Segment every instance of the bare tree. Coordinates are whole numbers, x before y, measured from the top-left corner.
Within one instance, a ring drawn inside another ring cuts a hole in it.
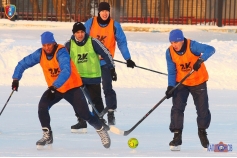
[[[56,14],[57,20],[62,21],[66,21],[70,19],[68,19],[67,10],[67,0],[53,0],[53,5],[56,12]]]
[[[91,6],[92,0],[75,0],[75,12],[74,10],[75,16],[75,21],[86,21],[91,15],[91,8],[92,8]]]
[[[9,4],[10,4],[10,0],[2,0],[2,5],[5,6]]]
[[[48,17],[48,11],[49,5],[48,0],[42,0],[42,15],[43,19],[47,19]]]
[[[169,15],[169,11],[168,2],[167,0],[160,0],[160,4],[159,8],[162,9],[160,11],[160,15],[163,21],[168,20]]]
[[[36,19],[38,18],[38,13],[40,13],[39,4],[38,5],[38,0],[30,0],[31,4],[32,2],[33,8],[33,18]]]

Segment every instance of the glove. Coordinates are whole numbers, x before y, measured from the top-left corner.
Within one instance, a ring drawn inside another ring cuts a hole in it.
[[[135,62],[134,62],[130,59],[128,59],[127,62],[127,67],[129,67],[134,68],[136,66]]]
[[[110,69],[111,75],[111,77],[113,81],[117,81],[117,75],[115,71],[115,68],[111,68],[113,69]]]
[[[19,84],[19,80],[13,80],[12,85],[12,90],[18,91]]]
[[[167,89],[166,93],[165,91],[166,97],[167,99],[171,98],[173,95],[173,91],[171,94],[169,93],[171,89],[175,88],[172,86],[168,86]]]
[[[46,93],[47,98],[51,101],[55,99],[55,95],[56,89],[54,86],[50,86],[46,92],[47,94]]]
[[[193,66],[193,68],[195,71],[199,71],[198,70],[201,66],[201,64],[205,61],[201,58],[199,58],[195,63]]]

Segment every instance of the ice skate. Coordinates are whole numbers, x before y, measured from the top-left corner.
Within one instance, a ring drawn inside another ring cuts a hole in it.
[[[104,128],[102,125],[102,127],[99,131],[98,129],[97,132],[99,135],[101,139],[102,144],[105,148],[109,148],[111,144],[111,142],[110,137],[108,133]]]
[[[87,125],[86,121],[78,117],[78,123],[72,126],[71,127],[71,132],[74,133],[87,133]]]
[[[172,141],[169,143],[170,149],[172,151],[180,151],[181,150],[182,140],[182,131],[178,130],[174,132],[174,136]]]
[[[207,148],[209,145],[209,141],[207,137],[207,133],[205,129],[200,129],[199,127],[198,131],[198,135],[200,139],[201,144],[204,148],[204,150],[207,150]]]
[[[115,121],[114,110],[110,109],[108,111],[107,117],[108,115],[108,125],[115,125]]]
[[[50,132],[49,129],[45,127],[42,128],[43,132],[43,137],[39,140],[36,142],[36,146],[38,150],[46,149],[45,147],[47,144],[47,148],[50,149],[52,148],[53,139],[53,135],[51,130]]]

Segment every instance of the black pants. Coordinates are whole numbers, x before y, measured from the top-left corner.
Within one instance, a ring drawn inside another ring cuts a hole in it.
[[[71,89],[64,93],[61,93],[56,91],[55,94],[55,99],[51,101],[47,98],[47,93],[44,92],[44,93],[41,98],[38,107],[38,114],[40,122],[42,127],[46,127],[50,129],[51,131],[50,122],[50,118],[49,111],[52,106],[57,103],[62,99],[64,99],[68,101],[73,107],[74,111],[79,115],[79,117],[85,120],[92,126],[97,130],[102,128],[102,125],[98,118],[93,115],[90,111],[84,95],[81,89],[78,87],[79,88],[75,88]]]
[[[198,128],[206,129],[209,127],[211,119],[211,114],[209,110],[208,98],[206,82],[196,86],[191,86],[179,85],[174,92],[173,98],[172,99],[173,105],[171,111],[171,116],[170,131],[173,132],[176,130],[183,130],[184,114],[185,108],[187,104],[187,100],[190,92],[192,96],[196,107],[197,115],[197,122]]]
[[[107,65],[103,65],[102,67],[101,65],[102,75],[102,86],[105,98],[106,105],[108,108],[109,109],[113,109],[113,110],[117,109],[117,99],[115,90],[113,89],[112,82],[113,82],[112,79],[110,70],[108,66]]]

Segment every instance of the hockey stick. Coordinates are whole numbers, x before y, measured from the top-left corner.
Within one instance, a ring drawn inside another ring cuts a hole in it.
[[[166,96],[164,96],[149,112],[141,119],[130,129],[126,131],[123,131],[119,129],[114,126],[110,126],[110,131],[116,134],[127,136],[129,134],[143,121],[146,117],[150,115],[150,113],[154,111],[166,98]],[[191,70],[176,86],[168,92],[171,93],[182,83],[195,71],[193,70]]]
[[[146,70],[150,71],[161,74],[166,75],[167,75],[167,74],[153,70],[146,68],[138,66],[134,66],[145,70]],[[117,62],[126,64],[126,62],[124,62],[117,60],[114,59],[112,60]]]
[[[100,113],[99,113],[94,104],[91,100],[91,99],[87,91],[85,86],[81,87],[80,87],[82,91],[88,100],[90,105],[91,105],[93,109],[96,113],[99,118],[99,119],[103,118],[103,116],[107,113],[108,109],[107,107]],[[111,128],[102,121],[100,121],[105,129],[105,130],[109,131],[110,129]]]
[[[98,116],[99,118],[103,118],[103,117],[108,111],[108,107],[106,107],[100,114],[98,111],[95,106],[91,100],[91,99],[86,89],[86,87],[82,86],[84,87],[80,87],[87,99],[88,99],[89,103],[92,107]]]
[[[15,90],[16,89],[12,90],[12,91],[9,97],[2,110],[1,111],[0,115],[1,115],[6,106],[10,99],[12,95]]]

